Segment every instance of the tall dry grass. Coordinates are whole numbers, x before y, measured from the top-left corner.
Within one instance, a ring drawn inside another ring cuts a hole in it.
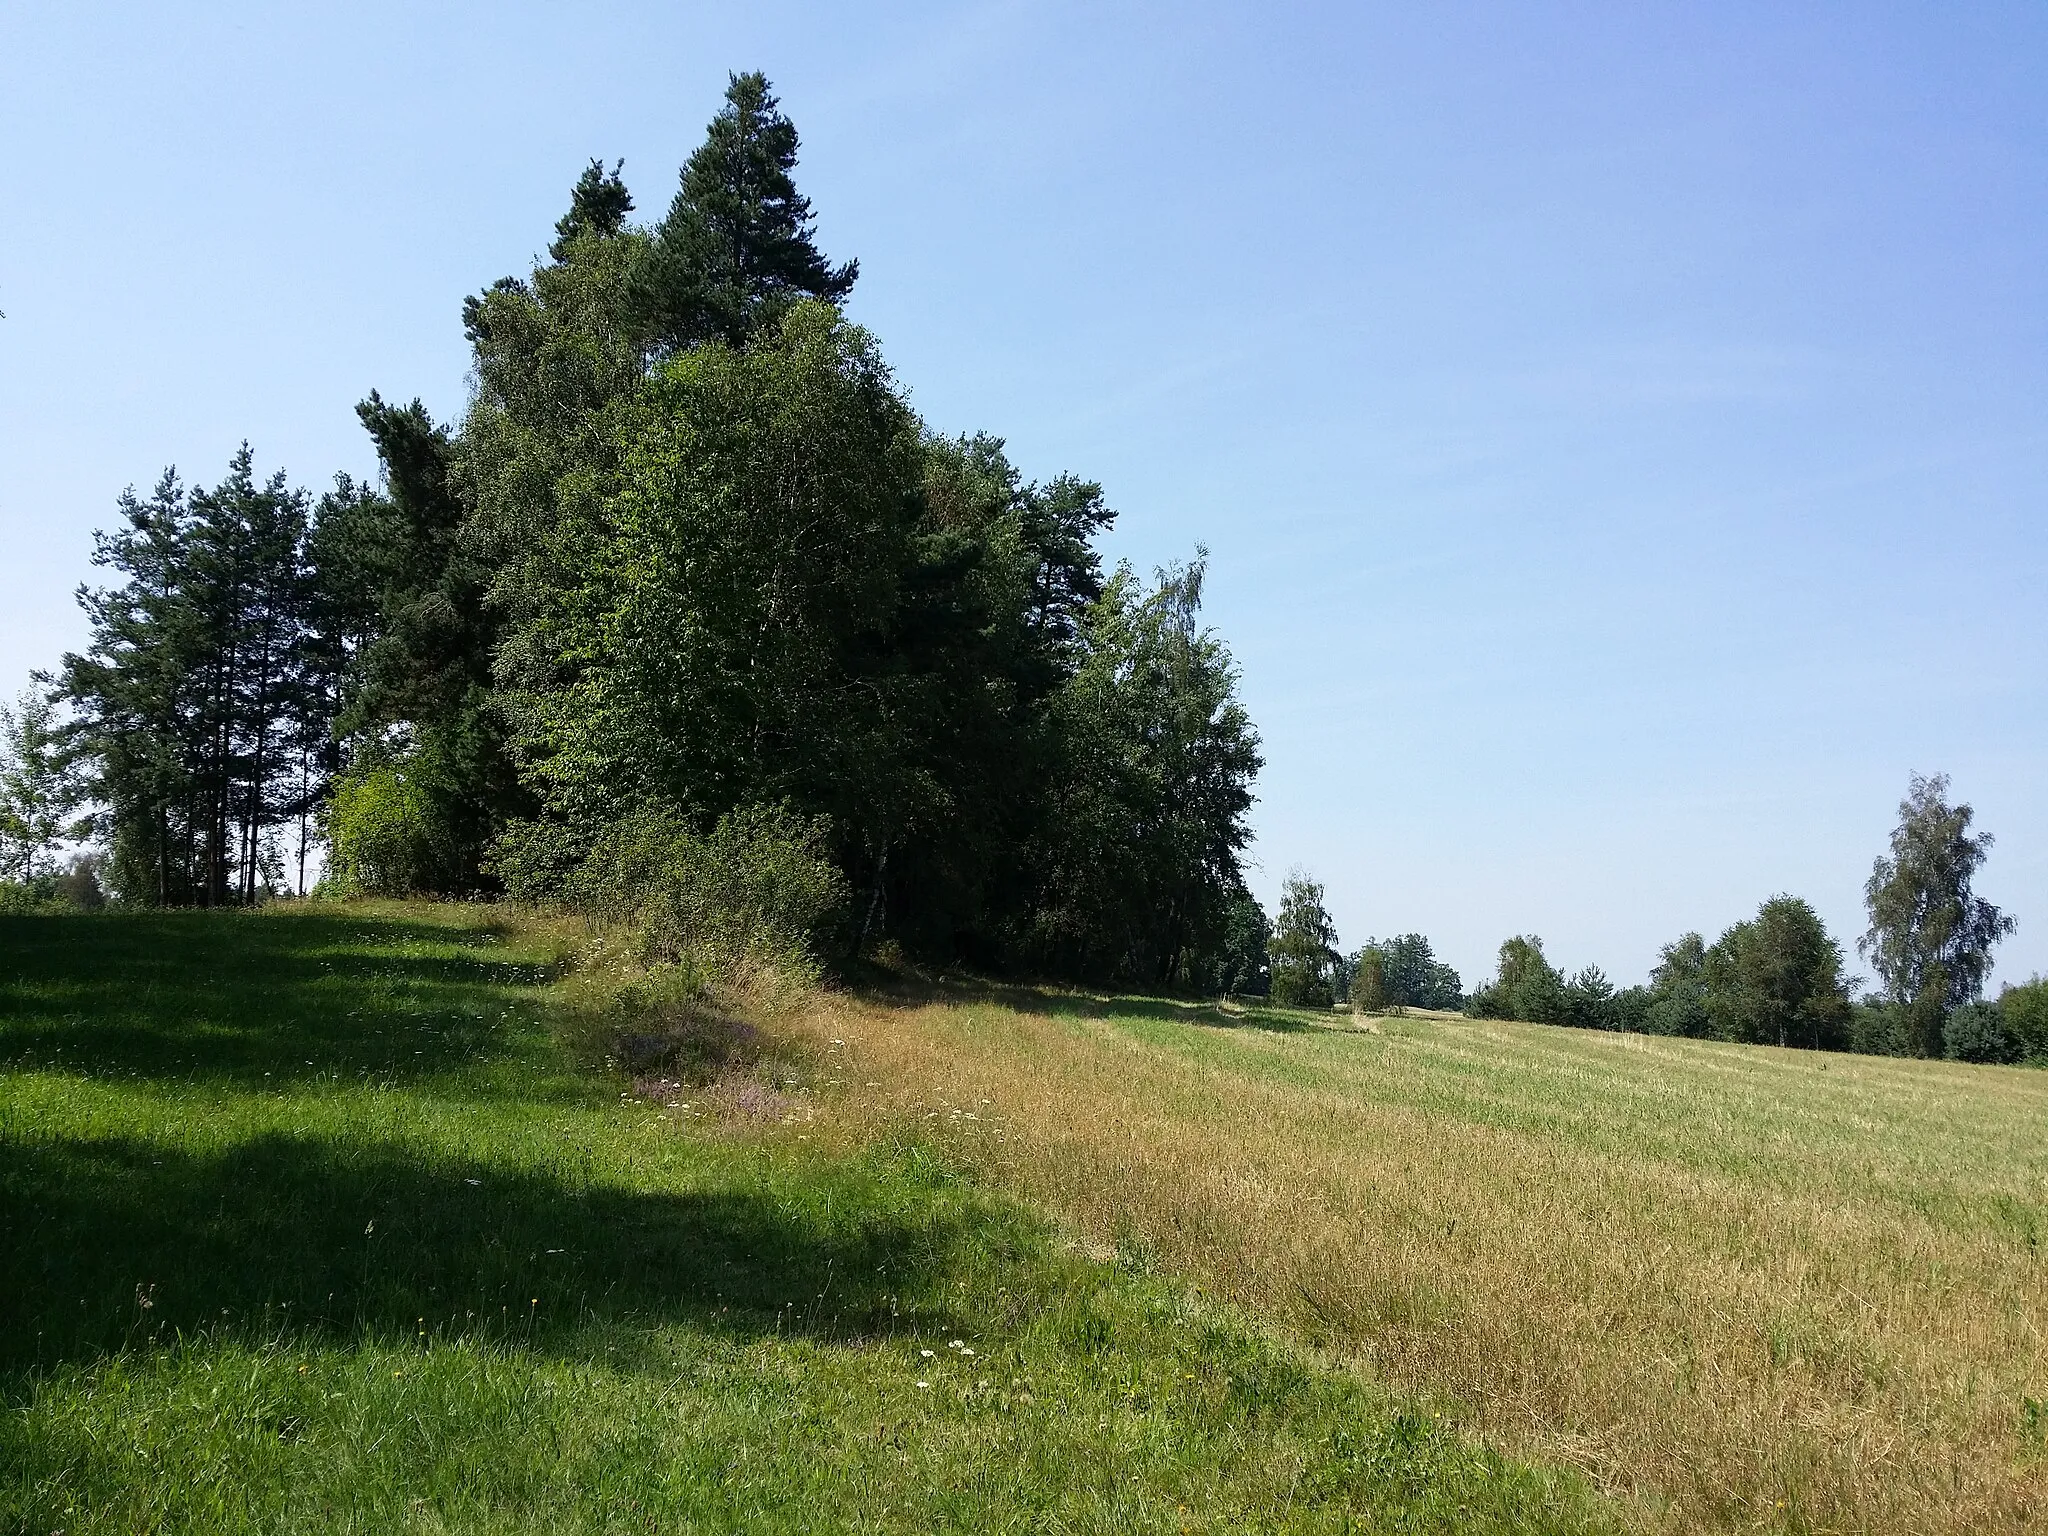
[[[809,1020],[849,1094],[834,1113],[849,1138],[912,1122],[1092,1239],[1185,1275],[1408,1388],[1454,1399],[1475,1429],[1508,1450],[1573,1463],[1667,1530],[2009,1532],[2047,1524],[2048,1074],[1600,1035],[1519,1025],[1403,1019],[1364,1033],[1337,1022],[1020,993],[1001,999],[895,1005],[832,998]]]

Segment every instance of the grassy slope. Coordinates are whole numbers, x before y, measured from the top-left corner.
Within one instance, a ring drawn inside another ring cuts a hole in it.
[[[965,1157],[1076,1225],[1370,1363],[1395,1384],[1447,1392],[1493,1439],[1524,1453],[1580,1464],[1681,1528],[1873,1531],[2020,1530],[2048,1520],[2048,1074],[1441,1020],[1391,1020],[1367,1034],[1336,1018],[1269,1011],[1233,1016],[1150,1001],[1019,993],[895,1005],[842,1001],[824,1027],[845,1041],[854,1080],[910,1084],[909,1098],[848,1107],[852,1119],[918,1115]]]
[[[570,1067],[549,1026],[549,936],[471,910],[424,908],[0,921],[0,1529],[87,1531],[1570,1530],[1595,1523],[1574,1482],[1516,1467],[1245,1328],[1188,1291],[1067,1252],[1019,1208],[950,1173],[923,1145],[888,1136],[831,1151],[795,1127],[740,1134],[641,1103]]]

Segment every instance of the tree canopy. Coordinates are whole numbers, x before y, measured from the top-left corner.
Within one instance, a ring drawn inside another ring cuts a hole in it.
[[[1116,519],[1100,483],[1072,471],[1030,480],[997,434],[937,432],[915,412],[878,339],[841,312],[860,267],[820,250],[816,209],[796,184],[800,137],[764,75],[734,74],[660,221],[638,224],[622,161],[588,161],[531,270],[491,281],[460,304],[475,388],[460,421],[370,391],[356,409],[380,466],[373,484],[341,476],[316,501],[240,449],[217,485],[192,489],[168,468],[147,496],[128,490],[94,552],[107,584],[80,590],[92,637],[55,680],[0,715],[0,879],[47,879],[83,805],[116,899],[135,904],[245,904],[307,880],[309,853],[325,839],[330,882],[353,889],[660,905],[670,929],[703,928],[705,891],[739,891],[776,933],[848,955],[884,945],[985,968],[1273,997],[1287,1004],[1454,1008],[1507,1019],[1815,1048],[1903,1051],[1994,1061],[2048,1054],[2039,981],[1984,1002],[1993,948],[2015,925],[1972,884],[1992,844],[1940,775],[1915,778],[1865,890],[1880,999],[1852,1002],[1839,947],[1806,901],[1779,894],[1710,943],[1691,932],[1664,947],[1647,986],[1618,988],[1596,964],[1564,975],[1532,934],[1502,942],[1495,975],[1470,994],[1420,933],[1373,941],[1345,960],[1319,883],[1296,869],[1271,920],[1246,887],[1244,864],[1262,750],[1228,645],[1202,618],[1208,551],[1140,575],[1100,551]]]
[[[774,329],[790,306],[804,297],[836,304],[849,293],[859,275],[857,260],[832,266],[816,247],[811,201],[797,191],[793,177],[800,137],[761,73],[733,74],[723,107],[708,126],[706,139],[682,170],[680,187],[644,254],[635,286],[648,336],[663,348],[681,348],[715,338],[737,348],[757,333]]]

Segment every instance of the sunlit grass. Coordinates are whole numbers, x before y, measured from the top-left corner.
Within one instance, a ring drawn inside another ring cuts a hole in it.
[[[1515,1465],[1175,1282],[1084,1257],[1028,1212],[897,1126],[827,1149],[811,1125],[727,1126],[631,1096],[561,1044],[560,935],[479,909],[379,907],[235,915],[0,919],[0,1528],[25,1532],[1070,1530],[1582,1530],[1599,1522],[1576,1480]],[[832,1044],[819,1040],[814,1085],[841,1092]]]
[[[1497,1445],[1579,1466],[1671,1528],[1857,1531],[2011,1531],[2048,1512],[2048,1074],[1435,1019],[1388,1019],[1363,1032],[1341,1017],[1021,991],[874,1003],[842,1000],[815,1026],[845,1043],[843,1134],[858,1140],[883,1124],[916,1124],[1104,1246],[1200,1282],[1406,1389],[1445,1393]]]

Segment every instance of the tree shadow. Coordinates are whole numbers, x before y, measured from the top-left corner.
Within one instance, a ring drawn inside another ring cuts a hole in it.
[[[1251,1029],[1289,1034],[1344,1027],[1333,1017],[1327,1022],[1312,1014],[1268,1004],[1262,999],[1218,1000],[1099,992],[1049,984],[1009,983],[955,975],[938,976],[902,975],[868,982],[856,994],[880,1006],[912,1008],[936,1004],[993,1005],[1045,1017],[1126,1019],[1232,1029]]]
[[[345,911],[284,916],[210,912],[0,917],[0,1071],[48,1065],[93,1075],[272,1085],[317,1075],[412,1077],[445,1072],[507,1046],[509,1023],[551,974],[547,967],[502,954],[500,929],[442,926]]]
[[[354,1341],[480,1338],[562,1355],[582,1355],[607,1323],[648,1326],[681,1321],[736,1334],[796,1333],[848,1342],[914,1325],[948,1326],[945,1276],[971,1231],[979,1243],[1029,1242],[962,1198],[892,1199],[887,1171],[855,1163],[806,1167],[800,1187],[733,1181],[671,1194],[566,1184],[538,1174],[455,1160],[425,1163],[381,1147],[271,1134],[206,1157],[140,1139],[0,1143],[0,1372],[13,1376],[213,1328]]]

